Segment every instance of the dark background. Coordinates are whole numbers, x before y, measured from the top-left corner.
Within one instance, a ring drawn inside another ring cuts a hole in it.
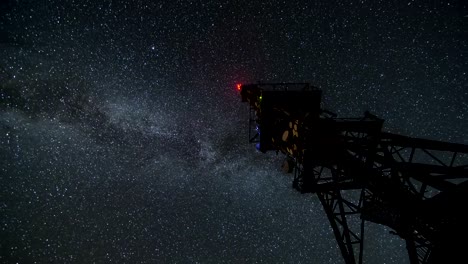
[[[247,142],[247,105],[241,103],[235,88],[235,83],[272,82],[308,82],[324,90],[324,106],[343,117],[360,116],[366,109],[385,119],[385,130],[412,136],[467,144],[468,118],[468,7],[464,1],[168,1],[5,0],[0,3],[0,108],[1,263],[82,263],[229,262],[340,263],[342,259],[325,215],[316,197],[297,193],[291,187],[291,178],[278,171],[284,157],[258,153]],[[383,227],[369,224],[366,236],[365,259],[367,263],[408,263],[404,241]]]

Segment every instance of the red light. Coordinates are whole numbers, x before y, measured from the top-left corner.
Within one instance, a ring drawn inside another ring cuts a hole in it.
[[[242,84],[237,84],[236,86],[238,91],[242,90],[241,89]]]

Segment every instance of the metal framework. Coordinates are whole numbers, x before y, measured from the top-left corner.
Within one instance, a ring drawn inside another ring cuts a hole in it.
[[[241,86],[242,100],[250,104],[249,140],[258,144],[257,148],[261,151],[275,150],[284,153],[287,157],[284,167],[289,172],[294,172],[293,187],[303,193],[315,193],[320,200],[332,228],[345,263],[362,263],[364,256],[364,240],[365,222],[368,221],[388,226],[406,242],[410,263],[437,263],[468,258],[462,252],[467,247],[468,219],[463,209],[468,205],[468,145],[458,144],[403,136],[382,131],[383,120],[367,112],[360,118],[338,118],[334,113],[320,108],[321,91],[316,88],[302,84],[304,88],[289,94],[289,85],[283,83],[280,96],[274,93],[279,91],[265,88],[279,86],[275,84],[253,84]],[[359,228],[349,222],[351,217],[355,223],[358,216]]]

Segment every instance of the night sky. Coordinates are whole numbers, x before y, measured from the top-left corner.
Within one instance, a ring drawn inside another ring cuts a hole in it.
[[[279,172],[283,156],[273,153],[261,154],[248,144],[248,105],[241,103],[235,83],[276,82],[308,82],[324,91],[323,106],[343,117],[361,116],[366,109],[385,119],[385,130],[406,135],[468,144],[468,6],[465,1],[331,1],[222,1],[10,0],[1,0],[0,9],[0,263],[253,263],[343,263],[342,258],[325,214],[317,198],[312,195],[301,195],[291,187],[291,176]],[[367,263],[408,263],[404,241],[384,227],[368,223],[364,258]]]

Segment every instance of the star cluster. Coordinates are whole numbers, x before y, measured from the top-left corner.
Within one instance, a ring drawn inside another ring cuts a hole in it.
[[[0,6],[0,168],[1,261],[7,263],[165,263],[276,262],[299,263],[341,263],[342,259],[326,216],[316,198],[295,192],[291,187],[291,179],[277,170],[284,157],[258,153],[247,142],[247,106],[242,104],[235,88],[235,83],[264,82],[308,82],[324,90],[324,106],[342,116],[360,116],[366,109],[386,120],[385,130],[407,135],[467,144],[468,102],[467,72],[468,8],[463,1],[320,1],[133,1],[50,0],[20,1],[6,0]],[[383,227],[370,224],[366,236],[365,260],[370,263],[408,263],[404,241]]]

